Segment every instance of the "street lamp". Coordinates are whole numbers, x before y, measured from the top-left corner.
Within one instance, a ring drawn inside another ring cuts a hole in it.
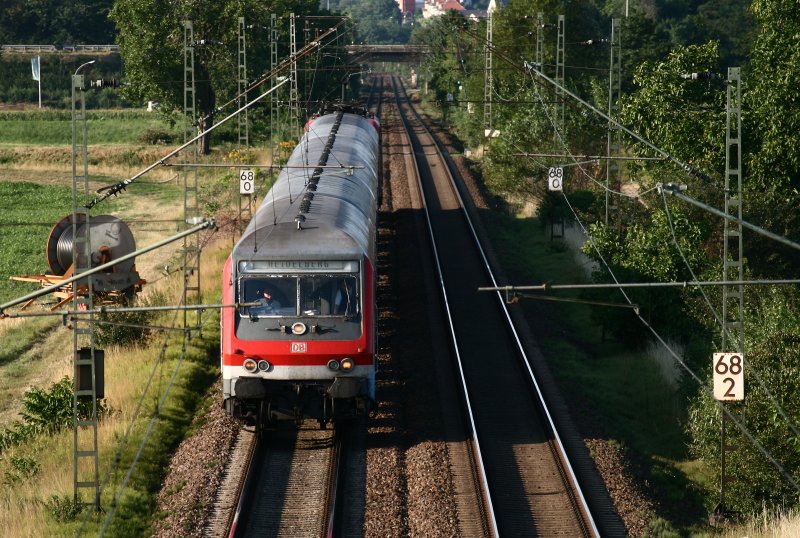
[[[76,70],[74,74],[77,75],[80,70],[87,65],[93,64],[97,61],[95,60],[91,60],[80,65]]]

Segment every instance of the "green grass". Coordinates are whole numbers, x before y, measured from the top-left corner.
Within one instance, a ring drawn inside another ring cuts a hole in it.
[[[3,127],[0,131],[0,144],[71,145],[72,135],[71,111],[35,111],[6,112],[0,113],[0,122]],[[132,144],[139,143],[141,135],[147,130],[160,130],[169,132],[180,138],[180,127],[171,128],[162,116],[157,114],[130,110],[101,110],[99,111],[87,111],[87,123],[88,139],[92,145],[113,144]]]

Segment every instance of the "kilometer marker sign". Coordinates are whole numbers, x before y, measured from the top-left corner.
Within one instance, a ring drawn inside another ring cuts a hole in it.
[[[713,354],[713,392],[715,400],[720,401],[744,401],[744,361],[743,354],[739,353],[722,353],[718,352]]]

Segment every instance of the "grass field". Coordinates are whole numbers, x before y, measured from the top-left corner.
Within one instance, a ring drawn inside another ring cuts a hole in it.
[[[155,495],[172,450],[183,437],[207,387],[215,381],[219,363],[214,352],[218,347],[218,313],[209,311],[204,338],[193,338],[183,355],[180,336],[173,335],[166,347],[164,333],[157,333],[150,345],[106,347],[106,395],[113,414],[103,421],[99,430],[101,479],[110,479],[103,491],[103,513],[90,518],[83,533],[97,535],[109,510],[115,511],[106,536],[145,536],[154,514]],[[9,282],[8,276],[48,271],[44,250],[51,227],[71,211],[71,129],[69,112],[32,111],[0,114],[3,128],[0,132],[0,303],[37,289],[34,284]],[[83,513],[75,520],[69,504],[72,497],[72,432],[62,431],[52,436],[38,435],[0,453],[0,523],[6,536],[74,536],[82,525]],[[19,418],[21,395],[32,386],[45,389],[64,376],[72,376],[72,332],[63,328],[60,318],[0,320],[0,422],[0,427],[11,427]],[[165,155],[179,143],[160,145],[142,143],[142,132],[170,129],[157,115],[131,111],[89,112],[89,171],[91,190],[127,178]],[[182,208],[182,182],[176,168],[159,167],[115,198],[111,198],[92,211],[93,215],[112,214],[128,222],[140,248],[175,233]],[[161,268],[175,256],[175,245],[136,258],[137,267],[150,282],[145,292],[165,304],[175,304],[182,288],[181,272],[164,275]],[[210,208],[209,197],[219,204],[239,184],[229,170],[214,170],[200,175],[202,208]],[[212,302],[219,296],[219,271],[225,256],[210,248],[203,252],[203,298]],[[148,442],[143,443],[157,404],[163,398],[164,405],[153,422]],[[220,163],[230,148],[219,147],[208,161]],[[156,325],[169,325],[169,314],[151,320]],[[126,472],[134,467],[126,488],[120,488]],[[135,467],[132,462],[141,444],[143,452]],[[141,402],[143,412],[135,421],[134,413]],[[251,157],[263,163],[264,153]],[[226,173],[230,181],[219,179]]]
[[[89,143],[93,145],[141,143],[143,134],[148,131],[156,131],[172,135],[175,140],[182,139],[182,131],[180,126],[171,127],[161,115],[137,110],[101,110],[87,112],[87,128]],[[44,110],[40,111],[16,111],[0,112],[0,122],[3,127],[0,131],[0,144],[19,144],[44,145],[71,144],[72,132],[71,111]]]

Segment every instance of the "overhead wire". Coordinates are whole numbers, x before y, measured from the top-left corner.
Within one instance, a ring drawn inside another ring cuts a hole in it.
[[[747,354],[742,353],[743,365],[748,366],[748,372],[754,376],[758,384],[765,392],[770,401],[791,430],[800,439],[800,432],[772,392],[767,384],[763,380],[758,371],[747,358]],[[687,268],[692,278],[695,282],[699,282],[678,241],[668,204],[666,199],[666,195],[662,191],[662,198],[673,243],[678,251],[684,264]],[[705,302],[712,314],[716,323],[729,337],[733,336],[726,332],[725,326],[717,311],[714,307],[705,291],[700,287],[700,291]],[[740,342],[741,349],[744,349],[744,342]]]
[[[622,286],[617,288],[632,309],[633,313],[645,326],[684,370],[697,382],[701,389],[717,406],[761,454],[779,471],[796,490],[800,493],[800,485],[763,445],[754,436],[741,421],[730,412],[725,404],[715,399],[713,393],[706,384],[672,348],[655,329],[641,314]],[[561,194],[576,221],[587,238],[605,269],[614,282],[619,285],[619,281],[597,245],[593,237],[586,228],[569,200],[568,196],[562,190]],[[558,140],[566,153],[574,160],[562,135],[558,130],[546,107],[543,107],[546,115],[553,127]],[[662,150],[653,145],[653,149],[663,154]]]

